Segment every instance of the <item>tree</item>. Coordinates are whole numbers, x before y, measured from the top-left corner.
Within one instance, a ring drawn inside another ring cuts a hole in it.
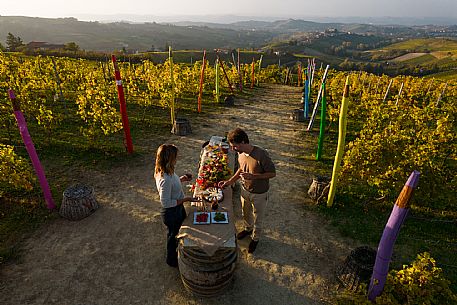
[[[6,51],[6,49],[0,42],[0,51]]]
[[[18,36],[17,37],[12,34],[13,33],[8,33],[6,41],[7,46],[7,50],[12,52],[17,51],[21,48],[20,47],[24,46],[22,39]]]
[[[64,50],[76,52],[81,48],[74,42],[69,42],[65,44],[64,49]]]

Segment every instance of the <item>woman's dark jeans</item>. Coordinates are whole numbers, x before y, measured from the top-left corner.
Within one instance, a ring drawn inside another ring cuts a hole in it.
[[[171,208],[162,209],[161,213],[163,222],[168,228],[167,239],[167,257],[166,262],[170,265],[177,266],[177,250],[178,242],[176,237],[183,222],[187,215],[185,209],[183,205],[179,205]]]

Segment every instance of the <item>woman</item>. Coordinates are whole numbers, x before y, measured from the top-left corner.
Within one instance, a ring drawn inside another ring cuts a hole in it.
[[[186,212],[183,203],[189,201],[198,201],[191,197],[184,197],[184,193],[182,187],[181,182],[189,181],[193,178],[191,174],[187,174],[179,177],[175,174],[175,168],[178,150],[176,146],[169,144],[163,144],[158,148],[156,157],[155,170],[155,178],[157,189],[159,193],[162,209],[161,213],[163,222],[168,227],[167,242],[167,256],[166,260],[167,264],[173,267],[178,267],[177,252],[177,242],[176,238],[182,223],[186,217]]]

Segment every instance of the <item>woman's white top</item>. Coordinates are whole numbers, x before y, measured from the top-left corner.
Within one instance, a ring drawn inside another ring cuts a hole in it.
[[[155,177],[157,190],[158,190],[161,204],[163,208],[169,208],[177,206],[177,199],[184,199],[184,194],[181,183],[180,178],[175,174],[170,175],[165,173]]]

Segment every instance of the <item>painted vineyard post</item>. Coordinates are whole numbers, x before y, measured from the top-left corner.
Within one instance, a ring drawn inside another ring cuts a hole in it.
[[[255,80],[255,59],[253,58],[251,66],[251,84],[250,89],[253,89]]]
[[[242,92],[243,90],[243,75],[241,70],[240,55],[240,50],[238,47],[237,52],[237,68],[239,79],[239,91]]]
[[[308,74],[308,70],[306,70],[305,73],[305,80],[303,93],[304,107],[304,116],[305,120],[307,120],[309,116],[309,85]]]
[[[216,58],[215,67],[215,87],[216,99],[216,103],[219,103],[219,60],[220,59]]]
[[[259,61],[259,65],[258,74],[259,75],[256,80],[256,83],[258,87],[259,85],[259,80],[261,73],[262,63],[263,57],[263,53],[260,57]]]
[[[388,96],[390,88],[393,82],[393,79],[391,79],[389,83],[383,99],[383,103],[385,102]]]
[[[24,116],[20,108],[19,102],[17,101],[13,90],[9,88],[8,94],[13,106],[14,113],[18,126],[19,130],[25,146],[28,153],[42,189],[45,200],[47,204],[47,208],[51,210],[55,208],[56,206],[53,200],[49,185],[46,178],[44,171],[37,154],[32,140],[30,135],[28,131],[27,124],[25,120]]]
[[[318,108],[320,102],[322,91],[322,86],[321,86],[318,93],[314,107],[309,123],[307,129],[307,131],[310,131],[312,128],[315,118],[316,114],[317,114]],[[321,85],[325,82],[327,77],[329,66],[330,65],[327,65],[323,75]]]
[[[379,244],[374,267],[368,291],[368,297],[370,301],[374,302],[377,296],[378,296],[382,293],[386,280],[389,269],[389,265],[393,251],[394,244],[397,238],[400,229],[409,211],[409,202],[412,197],[414,189],[417,187],[420,173],[417,171],[413,171],[403,188],[397,199],[387,223],[384,230]]]
[[[326,104],[325,85],[325,81],[322,85],[322,100],[321,111],[320,126],[320,130],[318,142],[318,147],[316,156],[316,160],[319,161],[321,157],[324,139],[326,120]]]
[[[400,86],[399,92],[397,96],[396,102],[396,106],[398,105],[399,99],[401,96],[404,85],[404,82],[401,83],[401,88]]]
[[[171,92],[170,108],[171,116],[171,123],[173,127],[175,123],[175,98],[174,94],[175,88],[173,69],[173,57],[172,48],[173,47],[169,46],[169,54],[170,72]]]
[[[310,86],[311,88],[314,79],[315,69],[315,58],[313,58],[311,62],[311,71]]]
[[[297,87],[300,87],[301,85],[301,63],[298,63],[297,72]]]
[[[345,141],[347,121],[347,112],[349,100],[349,76],[347,76],[343,94],[342,103],[340,112],[339,125],[339,133],[337,151],[335,157],[331,182],[328,196],[327,205],[329,207],[333,205],[336,189],[336,184],[340,170],[340,166],[344,152]]]
[[[133,153],[133,146],[130,131],[128,118],[125,99],[122,83],[119,67],[118,67],[115,55],[112,55],[111,58],[113,63],[115,74],[115,80],[117,88],[120,105],[120,110],[122,118],[122,122],[125,135],[127,150],[129,154]]]
[[[203,89],[204,75],[206,64],[206,50],[204,50],[203,53],[203,60],[202,64],[200,82],[199,86],[198,105],[198,112],[201,113],[201,109],[202,97]]]

